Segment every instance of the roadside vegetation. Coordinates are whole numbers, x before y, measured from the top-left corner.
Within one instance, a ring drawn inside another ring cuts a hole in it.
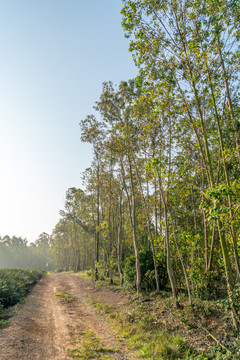
[[[170,291],[160,291],[160,293],[144,291],[140,296],[129,290],[123,291],[129,298],[129,302],[116,311],[114,307],[104,302],[100,302],[92,295],[89,299],[89,303],[94,306],[97,312],[105,317],[117,331],[117,339],[125,345],[130,350],[135,352],[138,358],[157,360],[171,359],[196,360],[237,360],[240,356],[238,338],[233,327],[230,314],[223,303],[217,301],[203,300],[195,300],[193,305],[189,307],[187,297],[183,293],[180,297],[181,301],[181,308],[177,309],[173,306]],[[96,289],[101,288],[108,288],[112,291],[119,291],[119,286],[117,283],[109,285],[109,279],[99,281],[95,282]],[[82,276],[86,277],[86,273]]]
[[[46,272],[41,270],[19,269],[0,269],[0,327],[4,327],[7,323],[8,315],[5,310],[9,307],[15,305],[23,300],[26,295],[32,286],[38,282],[42,277],[46,275]]]

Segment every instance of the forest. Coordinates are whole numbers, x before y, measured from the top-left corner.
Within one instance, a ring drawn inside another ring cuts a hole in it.
[[[83,189],[69,188],[66,195],[65,209],[61,211],[62,218],[56,226],[52,236],[52,249],[59,269],[77,271],[93,267],[95,279],[106,275],[112,283],[114,272],[118,271],[121,284],[135,285],[137,293],[147,290],[170,288],[175,306],[179,306],[178,293],[186,292],[190,305],[196,297],[211,298],[227,295],[234,326],[239,329],[239,312],[238,301],[240,272],[239,265],[239,217],[240,171],[239,112],[240,9],[238,1],[162,1],[131,0],[123,2],[122,25],[130,44],[130,50],[140,73],[137,77],[115,85],[111,82],[103,83],[102,92],[94,107],[96,115],[89,115],[80,122],[81,140],[90,143],[93,149],[92,165],[83,174]]]
[[[240,3],[236,0],[123,0],[122,25],[135,63],[139,70],[138,76],[115,85],[110,81],[103,82],[101,95],[94,105],[94,112],[80,121],[80,140],[91,144],[93,153],[92,163],[82,175],[83,188],[69,188],[66,193],[65,208],[59,212],[61,216],[46,244],[43,239],[37,244],[31,246],[31,251],[41,252],[42,246],[48,246],[51,257],[57,271],[89,271],[95,280],[106,279],[112,284],[117,276],[122,287],[136,291],[137,294],[170,291],[174,308],[181,308],[182,298],[192,306],[199,300],[224,301],[225,307],[230,315],[233,328],[238,332],[240,325],[240,258],[240,125],[239,86],[240,64]]]

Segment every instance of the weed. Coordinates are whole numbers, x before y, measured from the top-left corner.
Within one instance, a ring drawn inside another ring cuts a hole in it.
[[[77,335],[74,342],[76,346],[75,348],[69,349],[67,350],[67,354],[72,358],[81,360],[92,359],[97,359],[106,360],[111,358],[107,354],[115,352],[115,350],[110,348],[106,348],[99,338],[95,336],[95,334],[91,331],[80,331]]]
[[[8,327],[9,321],[7,320],[0,320],[0,328],[2,329],[6,327],[7,325]]]
[[[89,297],[90,302],[96,309],[97,307],[97,309],[99,313],[103,313],[108,314],[112,312],[112,306],[107,304],[102,304],[96,300],[97,299],[91,298]]]
[[[75,299],[72,294],[65,289],[66,288],[61,288],[61,290],[60,291],[56,293],[56,295],[60,300],[63,303],[70,303],[74,301]]]

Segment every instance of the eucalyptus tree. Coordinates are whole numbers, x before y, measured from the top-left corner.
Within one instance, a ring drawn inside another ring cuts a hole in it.
[[[66,271],[70,270],[71,258],[70,254],[71,252],[69,244],[69,234],[68,223],[66,219],[60,219],[58,223],[56,224],[51,236],[51,252],[54,258],[55,265],[57,270],[64,270]]]
[[[102,144],[104,137],[104,124],[97,121],[95,117],[93,115],[85,117],[87,119],[80,121],[81,137],[82,141],[91,143],[93,147],[94,157],[95,161],[91,164],[95,166],[96,179],[96,183],[95,181],[96,187],[95,192],[96,196],[97,216],[95,230],[95,278],[97,281],[98,277],[99,251],[100,251],[99,247],[100,239],[100,170],[101,154]]]
[[[139,139],[144,155],[144,163],[148,181],[152,181],[152,187],[156,190],[158,189],[163,209],[165,246],[167,257],[167,266],[168,274],[171,285],[175,305],[178,306],[177,299],[177,288],[172,263],[172,251],[170,245],[170,233],[171,229],[169,218],[169,200],[171,196],[172,168],[173,157],[172,150],[174,146],[174,138],[176,114],[173,111],[172,100],[170,96],[172,90],[170,86],[164,90],[165,97],[155,88],[154,84],[146,83],[144,89],[142,96],[137,100],[135,109],[141,129],[141,135]],[[152,208],[148,213],[149,223],[154,211]],[[150,236],[151,244],[152,241]]]
[[[97,103],[96,108],[100,113],[105,122],[111,126],[111,136],[113,140],[112,143],[115,146],[113,150],[118,158],[122,176],[124,189],[127,195],[129,210],[129,216],[132,229],[134,247],[136,262],[136,282],[137,292],[141,293],[141,278],[139,252],[139,246],[137,238],[136,204],[136,187],[135,176],[133,166],[133,155],[136,150],[136,141],[137,127],[133,120],[132,113],[132,109],[134,100],[138,94],[138,88],[134,80],[129,80],[128,82],[121,81],[117,90],[115,90],[111,82],[103,84],[103,90],[100,99]],[[127,180],[129,180],[129,188],[127,185]],[[128,173],[129,178],[126,177]]]
[[[94,238],[94,231],[91,219],[91,205],[90,198],[81,189],[69,188],[66,193],[65,208],[64,210],[60,210],[60,214],[62,217],[55,227],[51,237],[51,251],[54,256],[57,269],[72,270],[76,272],[88,269],[92,266],[94,266],[94,257],[92,254],[92,248],[94,245],[93,236]]]
[[[233,175],[226,160],[227,143],[229,143],[232,154],[237,158],[239,149],[233,146],[234,142],[238,147],[238,139],[236,117],[234,118],[233,103],[238,112],[236,84],[238,77],[238,64],[239,58],[228,47],[232,42],[238,51],[238,30],[235,31],[237,11],[235,1],[197,1],[155,0],[151,1],[143,0],[124,0],[123,15],[123,25],[126,32],[126,36],[131,38],[130,49],[141,73],[151,81],[157,82],[160,89],[172,84],[175,89],[173,97],[181,107],[181,117],[186,121],[192,130],[195,137],[196,147],[200,152],[205,174],[210,191],[206,194],[211,199],[212,205],[210,210],[217,225],[219,238],[222,250],[229,297],[231,301],[231,292],[235,283],[232,272],[231,260],[228,251],[228,240],[225,236],[226,231],[231,240],[235,263],[236,276],[239,280],[239,265],[236,240],[236,229],[232,221],[234,212],[233,185],[230,180]],[[224,135],[230,126],[233,130],[233,135],[228,132],[233,141],[226,141]],[[220,205],[220,201],[217,197],[219,192],[225,207]],[[232,61],[235,57],[235,68]],[[233,97],[235,102],[231,102]],[[233,72],[236,68],[237,72]]]

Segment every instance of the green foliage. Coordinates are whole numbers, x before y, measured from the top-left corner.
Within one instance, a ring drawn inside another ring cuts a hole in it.
[[[32,285],[36,283],[39,279],[45,275],[45,272],[40,270],[15,269],[0,269],[0,304],[4,307],[14,305],[23,299],[26,294],[29,290]]]
[[[145,291],[152,291],[156,290],[156,286],[154,268],[153,256],[151,250],[147,249],[144,249],[139,252],[140,262],[140,267],[142,283],[142,289]],[[126,259],[124,270],[125,285],[129,288],[134,288],[136,283],[135,256],[131,256]],[[158,255],[157,260],[157,264],[159,276],[159,281],[160,289],[165,289],[168,283],[167,273],[166,268],[166,256],[162,253]]]
[[[230,309],[234,308],[238,314],[239,317],[240,315],[240,284],[236,284],[235,288],[230,292],[231,296],[231,298],[226,298],[218,300],[218,303],[221,309],[222,308],[227,314],[232,310]]]
[[[239,349],[234,349],[237,350],[233,352],[222,349],[220,346],[215,346],[214,348],[213,346],[209,353],[204,352],[203,354],[195,355],[186,358],[186,360],[235,360],[239,359],[239,354],[240,356]]]
[[[8,323],[8,321],[4,319],[4,311],[3,306],[0,302],[0,328],[4,328]]]

